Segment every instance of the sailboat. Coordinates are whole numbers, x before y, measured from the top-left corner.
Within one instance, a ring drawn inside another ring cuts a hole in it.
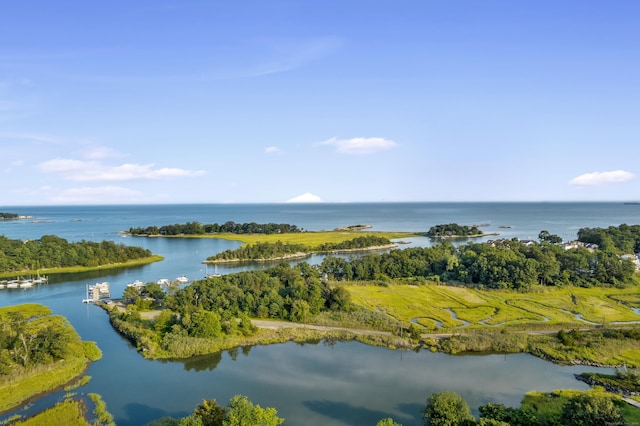
[[[214,267],[214,272],[213,274],[205,273],[205,279],[207,279],[215,277],[220,277],[221,275],[222,274],[218,273],[217,266],[216,264]],[[207,267],[208,269],[208,266]]]
[[[40,284],[47,283],[48,281],[48,277],[46,276],[41,276],[39,273],[39,269],[37,272],[37,277],[36,279],[32,279],[32,282],[35,284]]]
[[[92,303],[93,301],[93,299],[89,297],[89,286],[90,285],[86,284],[86,298],[82,300],[82,303]]]

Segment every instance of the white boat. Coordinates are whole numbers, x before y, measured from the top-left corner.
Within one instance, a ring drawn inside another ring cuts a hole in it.
[[[19,281],[17,280],[11,280],[7,282],[6,287],[7,288],[18,288],[19,286]]]
[[[186,276],[182,275],[184,276],[180,276],[175,279],[178,283],[185,283],[189,282],[189,280]]]
[[[218,273],[217,269],[217,265],[215,265],[214,273],[213,274],[205,273],[205,279],[207,279],[216,277],[220,277],[223,275],[219,273]]]
[[[37,278],[32,280],[33,283],[36,284],[43,284],[48,282],[48,277],[44,276],[41,276],[38,274]]]
[[[140,288],[144,287],[144,283],[143,282],[139,280],[136,280],[133,282],[126,285],[130,287]]]
[[[29,288],[33,287],[34,284],[33,281],[27,279],[20,281],[19,286],[21,288]]]
[[[97,292],[100,295],[104,295],[110,297],[110,290],[109,283],[107,282],[103,282],[101,283],[97,283],[93,286],[89,286],[89,290],[93,293]]]
[[[164,278],[157,280],[156,284],[157,283],[159,285],[170,285],[170,281],[168,279]]]

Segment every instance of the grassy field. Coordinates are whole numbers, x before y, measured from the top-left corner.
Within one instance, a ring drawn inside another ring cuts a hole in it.
[[[420,325],[426,330],[484,330],[497,326],[510,328],[563,326],[584,327],[597,325],[640,324],[640,316],[631,309],[640,306],[640,299],[637,288],[620,289],[610,288],[537,288],[533,291],[523,293],[508,291],[483,290],[461,287],[438,285],[392,285],[386,286],[349,284],[344,286],[352,296],[354,303],[374,311],[381,311],[406,324],[413,323]]]
[[[84,415],[85,410],[84,406],[80,401],[74,400],[70,400],[58,404],[30,418],[12,424],[19,426],[35,426],[54,425],[77,426],[89,426],[89,423],[85,420]]]
[[[320,231],[316,232],[287,233],[283,234],[245,234],[223,233],[199,235],[179,235],[172,238],[217,238],[244,242],[247,244],[253,244],[259,242],[273,242],[281,241],[282,243],[301,244],[314,248],[325,243],[337,243],[350,240],[357,237],[365,235],[372,235],[390,239],[411,238],[419,234],[408,232],[372,232],[368,231],[364,232],[360,231]]]

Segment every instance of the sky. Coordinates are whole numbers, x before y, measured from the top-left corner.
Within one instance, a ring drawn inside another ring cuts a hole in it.
[[[0,205],[342,202],[496,201],[640,201],[640,3],[636,0],[307,0],[203,1],[175,0],[99,1],[0,0]]]

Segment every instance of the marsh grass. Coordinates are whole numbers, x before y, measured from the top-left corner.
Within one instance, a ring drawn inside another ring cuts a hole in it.
[[[354,238],[362,236],[376,236],[391,239],[407,238],[419,235],[411,232],[378,232],[368,231],[364,232],[356,231],[310,231],[308,232],[276,234],[244,234],[222,233],[192,236],[176,236],[182,238],[188,237],[197,238],[216,238],[243,242],[246,244],[253,244],[259,242],[269,242],[274,243],[278,241],[290,244],[301,244],[309,247],[313,249],[325,243],[338,243],[351,240]]]
[[[353,285],[349,283],[344,286],[352,296],[353,302],[368,309],[384,312],[405,324],[413,322],[432,329],[435,325],[435,321],[442,323],[442,328],[460,328],[461,321],[467,321],[472,329],[494,326],[508,327],[528,325],[533,327],[555,325],[583,327],[595,324],[601,325],[640,322],[640,316],[620,301],[625,300],[635,300],[638,291],[634,288],[619,289],[615,288],[545,288],[530,292],[502,291],[486,290],[430,284],[424,285]]]
[[[32,417],[13,423],[13,425],[20,426],[64,425],[69,426],[89,426],[89,423],[84,419],[85,408],[83,403],[77,400],[69,400],[58,404]]]

